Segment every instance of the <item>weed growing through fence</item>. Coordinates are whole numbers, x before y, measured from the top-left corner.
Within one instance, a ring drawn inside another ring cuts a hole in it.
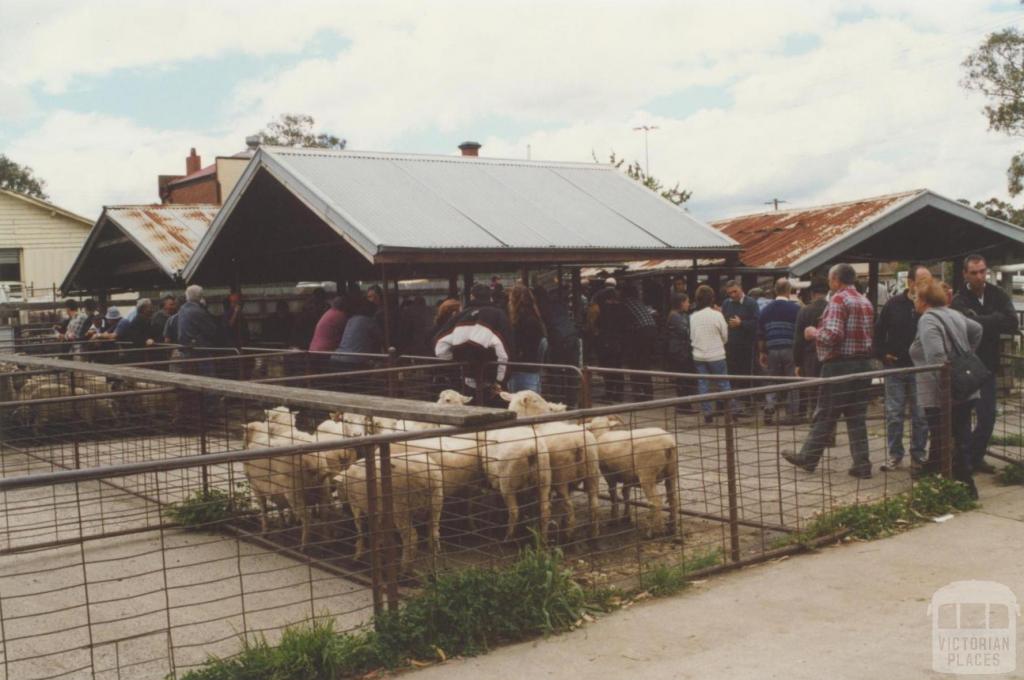
[[[189,529],[202,529],[245,513],[249,506],[249,496],[242,488],[229,492],[218,489],[212,489],[207,491],[197,490],[181,502],[169,505],[165,511],[169,519]]]
[[[1017,485],[1024,485],[1024,465],[1017,463],[1010,463],[998,471],[995,477],[997,483],[1004,486]]]
[[[1006,435],[993,435],[990,439],[990,445],[1009,447],[1015,447],[1019,448],[1024,446],[1024,434],[1014,433]]]
[[[673,594],[685,588],[689,583],[690,574],[699,570],[723,564],[723,554],[720,548],[706,553],[697,555],[686,559],[680,564],[672,565],[656,565],[642,573],[640,577],[640,590],[649,592],[652,596],[659,597]]]
[[[958,482],[935,476],[928,476],[916,482],[911,493],[892,497],[874,503],[845,506],[818,516],[800,532],[784,539],[784,544],[807,543],[827,535],[843,532],[856,539],[869,540],[894,534],[932,517],[955,511],[969,510],[977,506],[966,486]]]

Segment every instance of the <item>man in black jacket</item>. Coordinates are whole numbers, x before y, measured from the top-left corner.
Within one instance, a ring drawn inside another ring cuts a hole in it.
[[[753,362],[758,326],[759,308],[757,302],[751,297],[745,295],[739,281],[731,280],[726,283],[726,298],[722,303],[722,313],[728,324],[728,340],[726,346],[727,371],[732,375],[751,375],[753,371]],[[730,382],[735,389],[743,389],[751,386],[748,380],[734,379]],[[748,403],[753,400],[746,398]]]
[[[910,451],[913,462],[919,464],[925,462],[928,433],[928,425],[922,408],[918,405],[916,397],[916,373],[900,373],[885,376],[885,415],[888,457],[880,469],[884,471],[896,470],[901,464],[905,453],[903,438],[904,422],[908,407],[911,415],[911,429]],[[889,299],[882,309],[876,321],[874,340],[875,352],[886,368],[902,368],[914,366],[909,354],[910,346],[916,336],[918,317],[911,294],[914,289],[915,276],[920,264],[911,264],[908,274],[908,288],[904,292]]]
[[[465,377],[465,384],[475,392],[477,405],[504,408],[505,404],[498,395],[508,373],[507,362],[512,359],[512,331],[506,311],[490,305],[491,288],[483,284],[476,284],[471,289],[470,300],[466,308],[445,325],[434,338],[435,353],[438,358],[470,363],[471,376],[482,375],[484,384],[478,386],[476,377]]]
[[[981,324],[983,328],[982,340],[976,354],[992,373],[992,378],[982,385],[979,398],[975,403],[976,424],[970,438],[970,461],[974,472],[995,472],[994,467],[985,461],[984,457],[994,428],[996,404],[996,374],[999,367],[999,343],[1001,334],[1017,332],[1018,326],[1017,316],[1010,296],[1001,288],[986,281],[988,271],[985,257],[974,253],[965,258],[963,271],[966,285],[953,299],[952,307]]]

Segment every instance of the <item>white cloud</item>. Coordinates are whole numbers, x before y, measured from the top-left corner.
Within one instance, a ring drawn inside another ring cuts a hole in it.
[[[114,117],[52,111],[9,151],[48,179],[54,199],[92,215],[103,202],[153,200],[157,174],[176,172],[190,145],[209,155],[235,151],[242,137],[283,111],[310,112],[323,128],[349,138],[355,148],[394,149],[399,139],[422,132],[438,138],[438,151],[454,152],[455,131],[478,128],[485,155],[523,157],[528,144],[535,158],[589,161],[591,151],[642,158],[642,138],[630,128],[647,121],[662,128],[650,136],[652,172],[694,190],[693,212],[707,218],[760,207],[763,201],[777,196],[795,203],[818,202],[925,186],[958,198],[1002,194],[1004,167],[1018,143],[986,131],[979,102],[958,87],[960,60],[984,35],[1018,15],[990,10],[988,0],[966,0],[938,7],[926,0],[793,0],[789,2],[537,2],[339,3],[317,2],[232,4],[197,1],[116,3],[98,1],[42,7],[8,0],[0,44],[0,91],[16,92],[21,110],[33,106],[25,88],[32,85],[58,90],[81,76],[126,68],[159,67],[234,51],[252,54],[301,53],[314,33],[331,30],[351,42],[341,53],[302,60],[288,68],[238,85],[222,101],[208,103],[229,112],[220,131],[158,130]],[[651,113],[650,102],[694,86],[726,88],[733,104],[673,117]],[[788,36],[815,35],[820,43],[811,52],[791,58],[781,53]],[[487,127],[497,120],[534,131],[511,139]]]

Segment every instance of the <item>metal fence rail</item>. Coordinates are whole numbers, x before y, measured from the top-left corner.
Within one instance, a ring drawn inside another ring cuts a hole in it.
[[[835,392],[894,376],[939,371],[933,367],[763,385],[721,394],[677,396],[677,382],[693,376],[648,371],[652,390],[630,403],[593,404],[588,389],[613,374],[602,369],[542,367],[542,393],[571,391],[585,408],[503,420],[508,412],[433,403],[441,386],[461,383],[474,372],[451,362],[420,362],[359,370],[320,373],[299,364],[294,374],[243,381],[166,370],[167,363],[145,368],[32,357],[0,356],[21,370],[1,376],[9,395],[0,401],[0,619],[5,678],[96,677],[165,677],[199,664],[207,655],[237,652],[242,637],[264,633],[272,642],[286,625],[331,616],[342,630],[367,624],[374,611],[394,606],[423,573],[507,563],[535,531],[563,549],[578,579],[589,587],[635,587],[652,568],[699,563],[710,568],[748,564],[775,554],[790,534],[841,505],[872,501],[908,490],[914,481],[906,470],[860,479],[850,477],[849,435],[841,424],[812,474],[781,459],[783,449],[797,450],[808,437],[808,423],[733,416],[728,408],[706,425],[701,407],[827,386]],[[876,464],[885,456],[884,421],[871,389],[848,394],[867,413],[869,453]],[[276,353],[219,361],[234,366],[253,358],[295,357]],[[298,415],[266,412],[283,404]],[[259,495],[269,502],[265,529]],[[537,365],[512,365],[512,370],[537,370]],[[438,429],[415,430],[429,421]]]

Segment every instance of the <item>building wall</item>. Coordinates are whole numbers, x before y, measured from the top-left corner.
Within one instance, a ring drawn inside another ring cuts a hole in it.
[[[220,188],[221,204],[225,201],[245,170],[249,162],[250,158],[218,157],[216,160],[217,169],[216,173]]]
[[[179,185],[169,186],[169,198],[168,203],[177,204],[204,203],[218,204],[217,189],[217,178],[213,173],[198,180]]]
[[[6,194],[0,194],[0,248],[21,248],[21,279],[26,283],[31,283],[38,288],[47,288],[60,284],[89,233],[91,225],[70,218]]]

